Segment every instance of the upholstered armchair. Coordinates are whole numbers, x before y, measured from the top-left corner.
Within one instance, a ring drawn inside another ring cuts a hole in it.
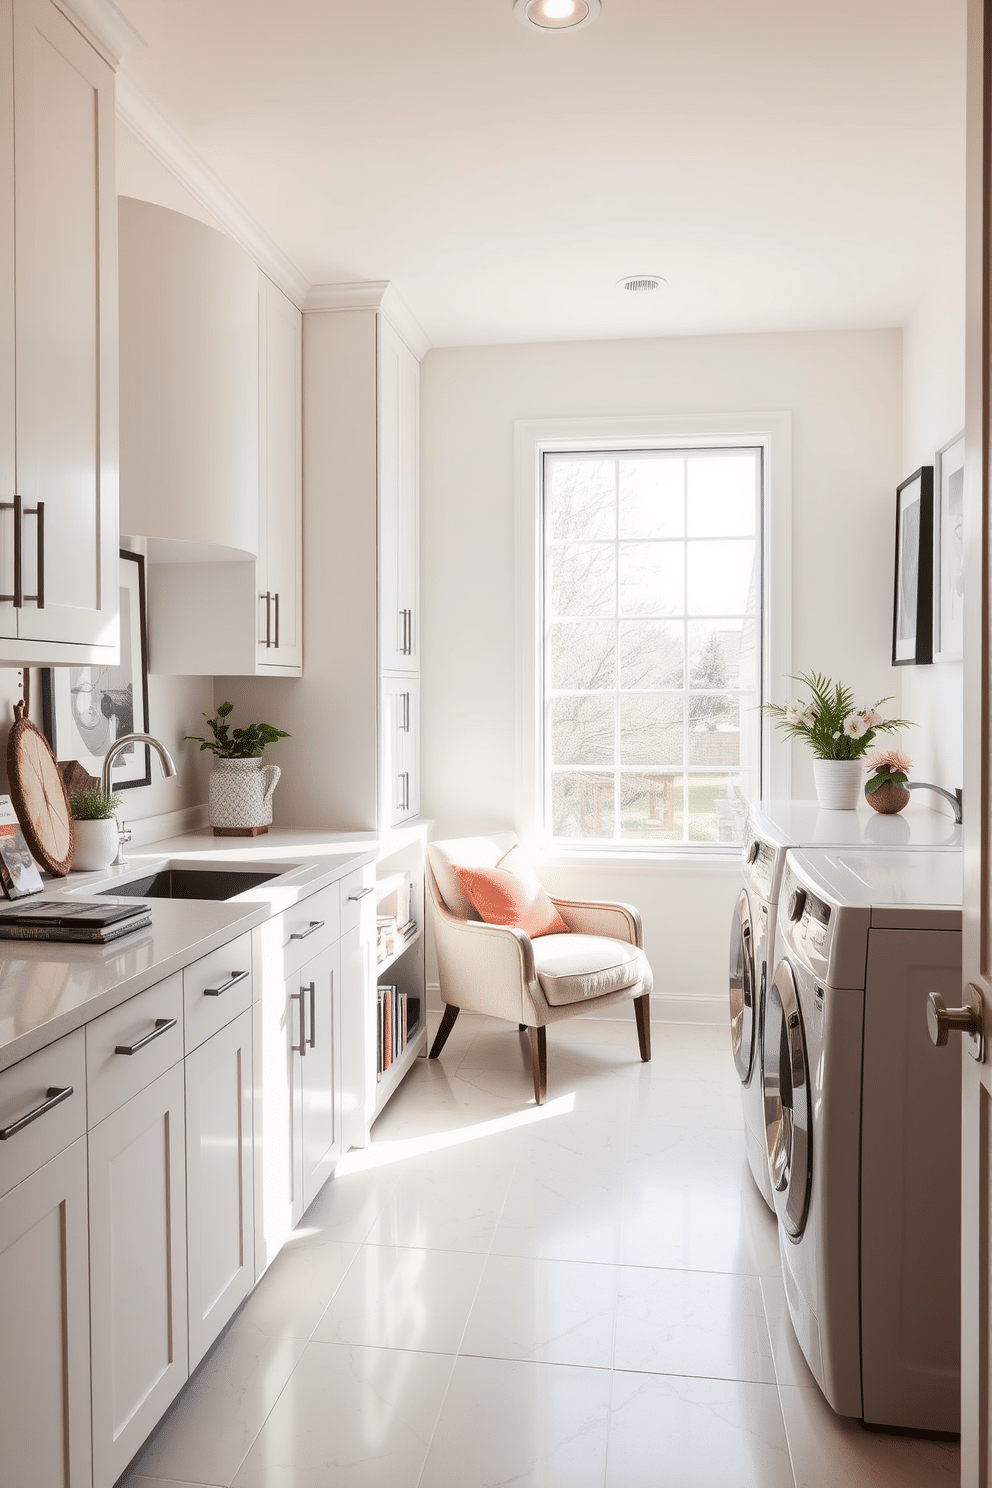
[[[640,914],[628,904],[551,899],[570,932],[531,936],[515,926],[483,922],[453,868],[494,869],[518,842],[512,832],[491,836],[433,842],[427,848],[426,878],[433,907],[440,990],[446,1008],[429,1056],[437,1059],[462,1008],[514,1022],[529,1037],[535,1101],[541,1105],[547,1097],[547,1024],[621,1001],[633,1000],[640,1055],[643,1061],[650,1060],[650,994],[654,980],[643,949]]]

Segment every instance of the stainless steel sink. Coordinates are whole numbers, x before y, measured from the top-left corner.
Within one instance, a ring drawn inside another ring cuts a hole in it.
[[[165,868],[139,878],[133,878],[96,892],[105,895],[145,898],[226,901],[280,876],[280,872],[268,871],[203,868]]]

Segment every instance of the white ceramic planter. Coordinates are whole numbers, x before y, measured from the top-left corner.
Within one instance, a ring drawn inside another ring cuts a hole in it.
[[[831,760],[813,759],[814,778],[818,802],[822,808],[833,810],[855,810],[863,789],[864,772],[861,760]]]
[[[268,826],[272,820],[272,795],[281,774],[279,767],[265,764],[260,758],[247,759],[216,759],[209,780],[209,820],[211,827],[244,831]]]
[[[116,818],[97,820],[73,820],[74,847],[71,865],[72,871],[93,871],[105,868],[113,862],[117,854],[119,842],[119,830]]]

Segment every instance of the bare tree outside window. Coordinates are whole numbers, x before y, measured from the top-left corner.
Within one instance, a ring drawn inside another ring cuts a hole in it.
[[[760,633],[762,456],[760,448],[696,449],[547,454],[544,463],[544,742],[546,819],[552,837],[634,843],[740,842],[744,800],[757,793],[759,774]]]

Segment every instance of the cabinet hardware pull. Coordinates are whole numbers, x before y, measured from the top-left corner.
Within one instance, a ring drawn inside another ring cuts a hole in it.
[[[259,596],[265,603],[266,610],[265,619],[265,634],[263,644],[268,649],[271,645],[271,615],[270,610],[271,596],[268,591]]]
[[[37,587],[35,596],[21,596],[26,601],[35,603],[39,609],[45,608],[45,505],[44,501],[39,501],[35,507],[27,507],[23,508],[24,515],[35,515],[37,519]]]
[[[23,537],[22,529],[23,507],[23,501],[21,496],[15,492],[13,504],[14,512],[14,586],[13,605],[18,608],[23,607],[24,600],[23,589],[23,553],[22,549]]]
[[[292,932],[290,936],[290,940],[301,940],[307,938],[325,925],[324,920],[310,920],[308,930],[300,932]]]
[[[73,1095],[73,1086],[63,1087],[49,1087],[46,1092],[46,1100],[42,1103],[8,1126],[0,1129],[0,1141],[7,1140],[14,1136],[34,1121]]]
[[[315,1048],[315,981],[311,980],[309,984],[310,1004],[310,1032],[308,1041],[310,1048]],[[301,989],[301,995],[303,990],[307,989]]]
[[[280,597],[279,592],[275,592],[274,597],[275,621],[275,633],[274,646],[277,650],[280,645]]]
[[[0,502],[0,511],[11,511],[14,516],[14,560],[13,575],[15,583],[14,592],[7,594],[0,594],[0,602],[17,604],[16,584],[18,539],[18,506],[19,498],[15,495],[13,500]]]
[[[409,692],[402,693],[402,720],[400,727],[402,731],[409,733],[410,729],[410,696]]]
[[[348,896],[348,902],[354,902],[359,901],[374,891],[376,886],[371,885],[362,889],[356,894],[352,894]]]
[[[155,1022],[154,1028],[147,1034],[132,1045],[117,1045],[115,1050],[116,1054],[130,1056],[147,1046],[151,1042],[176,1026],[177,1018],[157,1018]]]
[[[290,994],[292,1000],[298,1000],[300,1008],[300,1044],[292,1046],[294,1051],[299,1053],[301,1057],[305,1057],[307,1046],[305,1026],[305,1015],[304,988]]]
[[[218,997],[228,990],[246,979],[250,973],[246,970],[241,971],[233,971],[230,976],[230,979],[217,988],[205,988],[203,995],[210,997]]]

